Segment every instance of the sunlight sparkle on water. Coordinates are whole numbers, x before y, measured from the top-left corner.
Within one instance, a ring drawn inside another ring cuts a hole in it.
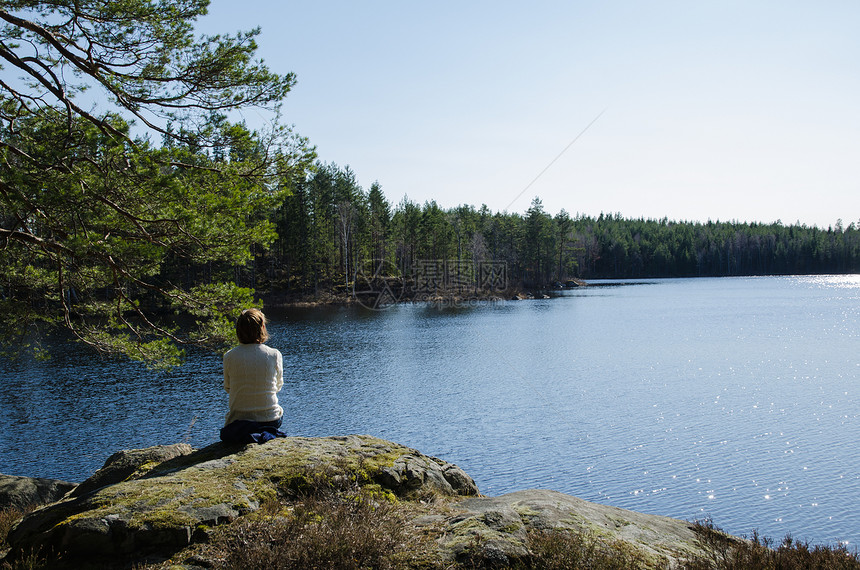
[[[803,277],[799,279],[802,283],[807,283],[822,288],[855,289],[860,289],[860,275],[824,275],[820,276],[813,276]]]

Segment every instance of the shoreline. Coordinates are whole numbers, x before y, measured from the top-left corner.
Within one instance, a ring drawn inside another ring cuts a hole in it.
[[[439,290],[431,292],[408,293],[401,290],[399,294],[382,283],[376,288],[360,291],[345,292],[337,289],[333,289],[318,293],[301,293],[282,291],[268,291],[257,295],[265,307],[280,308],[309,308],[327,306],[349,306],[356,305],[375,310],[382,306],[414,303],[424,303],[446,307],[469,306],[476,303],[526,300],[544,298],[550,298],[549,292],[577,289],[588,286],[588,283],[580,279],[572,279],[563,284],[558,282],[542,288],[529,288],[513,287],[495,291],[453,291]]]

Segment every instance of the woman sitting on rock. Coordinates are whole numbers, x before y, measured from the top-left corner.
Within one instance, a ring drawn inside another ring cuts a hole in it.
[[[258,309],[251,308],[243,311],[236,321],[236,332],[240,344],[229,351],[223,356],[224,386],[229,395],[229,410],[224,427],[221,431],[221,440],[240,443],[267,441],[272,438],[286,435],[278,430],[282,423],[283,409],[279,404],[277,395],[283,384],[283,358],[279,351],[264,344],[268,338],[265,315]]]

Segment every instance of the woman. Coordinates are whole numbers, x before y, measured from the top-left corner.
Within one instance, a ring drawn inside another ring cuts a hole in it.
[[[239,420],[254,422],[260,427],[279,428],[282,422],[283,410],[279,404],[277,394],[283,385],[283,361],[281,352],[264,344],[268,337],[266,326],[266,319],[261,310],[252,308],[243,311],[236,322],[236,332],[240,344],[226,353],[223,358],[224,378],[224,387],[229,395],[229,411],[226,418],[225,426]]]

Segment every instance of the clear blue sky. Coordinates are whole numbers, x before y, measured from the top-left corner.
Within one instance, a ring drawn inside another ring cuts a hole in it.
[[[845,225],[860,220],[860,6],[856,0],[587,1],[547,2],[478,1],[468,2],[343,1],[213,0],[199,28],[207,33],[262,27],[259,53],[274,71],[297,73],[298,83],[284,104],[285,119],[316,146],[321,160],[352,168],[364,189],[377,179],[392,205],[406,196],[418,203],[434,199],[443,207],[486,204],[493,211],[525,212],[536,195],[552,215],[564,208],[571,214],[621,213],[625,217],[801,223],[826,227],[841,218]],[[582,132],[582,136],[549,167],[550,163]]]

